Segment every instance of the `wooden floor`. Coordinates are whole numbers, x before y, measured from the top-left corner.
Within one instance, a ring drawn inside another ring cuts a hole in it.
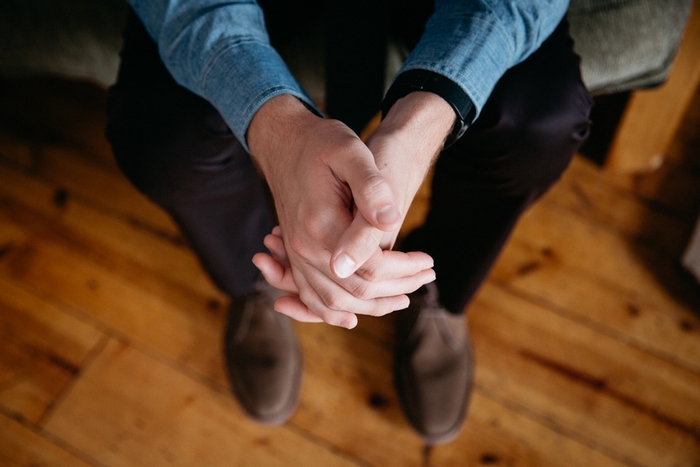
[[[297,325],[306,357],[301,405],[287,426],[264,429],[247,420],[231,396],[222,368],[220,338],[227,299],[211,285],[173,223],[132,188],[118,172],[103,137],[105,92],[90,86],[52,80],[0,82],[0,466],[370,466],[383,467],[432,466],[700,466],[700,298],[697,287],[681,270],[677,261],[700,209],[700,97],[696,99],[665,167],[645,177],[607,174],[583,158],[576,158],[561,183],[525,216],[469,312],[478,363],[473,401],[465,430],[454,443],[427,449],[403,420],[391,382],[391,319],[362,319],[357,330],[348,331],[321,325]]]

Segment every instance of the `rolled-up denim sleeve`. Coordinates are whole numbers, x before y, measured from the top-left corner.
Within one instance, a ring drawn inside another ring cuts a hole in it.
[[[444,76],[459,86],[472,102],[478,115],[496,84],[506,70],[527,58],[551,34],[562,19],[568,6],[568,0],[437,0],[435,10],[426,25],[423,36],[406,61],[397,76],[409,70],[426,70]]]
[[[235,135],[247,149],[245,137],[250,122],[257,111],[266,101],[277,95],[286,94],[294,95],[316,110],[315,105],[291,74],[281,57],[271,45],[265,26],[262,8],[254,1],[188,0],[128,0],[158,46],[161,57],[166,67],[178,84],[209,101],[220,113]]]

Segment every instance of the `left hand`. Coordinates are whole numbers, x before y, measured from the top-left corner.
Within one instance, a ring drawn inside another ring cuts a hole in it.
[[[442,149],[445,140],[455,121],[454,111],[445,100],[433,93],[416,91],[397,101],[374,133],[369,137],[366,143],[373,155],[380,173],[389,184],[394,194],[401,217],[401,222],[396,229],[383,232],[380,246],[385,249],[390,249],[394,243],[410,206],[428,171]],[[340,239],[332,257],[363,243],[362,239],[376,235],[376,230],[360,215],[356,215],[353,222]],[[365,272],[361,267],[357,273],[362,276]]]

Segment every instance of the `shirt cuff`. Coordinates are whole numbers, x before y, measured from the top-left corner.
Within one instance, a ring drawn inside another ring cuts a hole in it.
[[[246,133],[252,119],[263,104],[273,97],[284,94],[290,94],[298,98],[312,111],[320,116],[324,115],[290,73],[283,60],[270,45],[258,42],[251,41],[226,44],[218,50],[213,60],[206,68],[201,81],[201,89],[203,96],[215,106],[244,148],[249,151],[246,139]]]

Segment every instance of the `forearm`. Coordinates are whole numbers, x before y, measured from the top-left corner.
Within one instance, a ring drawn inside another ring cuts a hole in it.
[[[403,65],[398,76],[410,70],[423,70],[435,73],[448,79],[457,85],[471,101],[475,107],[472,119],[478,115],[497,82],[506,71],[526,58],[552,33],[565,14],[569,0],[477,0],[466,2],[459,0],[437,0],[434,13],[426,25],[424,34]]]
[[[271,178],[287,169],[289,163],[295,164],[290,159],[290,153],[296,152],[292,148],[305,144],[303,140],[313,132],[313,126],[321,118],[310,112],[306,106],[294,96],[288,94],[284,94],[272,98],[265,102],[252,118],[246,135],[251,155],[261,169],[264,175]]]
[[[419,91],[411,93],[397,101],[390,109],[377,130],[367,142],[374,155],[379,170],[391,185],[397,197],[402,215],[405,216],[410,204],[438,153],[442,150],[445,139],[454,126],[456,117],[453,109],[445,100],[433,93]]]

